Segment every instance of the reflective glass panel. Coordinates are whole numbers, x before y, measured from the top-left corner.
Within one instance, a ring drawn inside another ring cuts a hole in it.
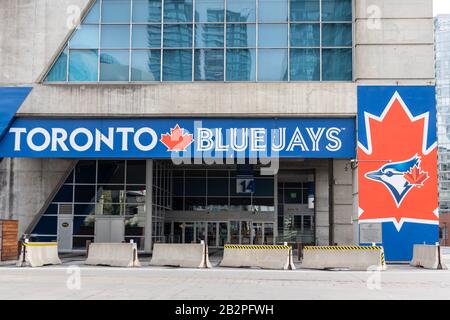
[[[290,0],[290,21],[320,21],[320,0]]]
[[[192,50],[164,50],[163,57],[163,81],[192,81]]]
[[[226,70],[226,81],[254,81],[256,78],[256,49],[228,49],[226,63],[227,63]]]
[[[324,49],[322,55],[323,71],[323,75],[322,79],[325,81],[352,81],[352,49]]]
[[[296,47],[320,47],[320,24],[291,24],[290,30],[291,34],[291,46]]]
[[[256,24],[227,24],[227,47],[256,47]]]
[[[290,76],[292,81],[320,81],[320,49],[290,49],[290,66],[291,64]]]
[[[100,60],[100,81],[129,81],[129,50],[102,50]]]
[[[164,0],[164,22],[193,22],[193,7],[192,0]]]
[[[224,22],[224,0],[195,0],[195,22]]]
[[[104,48],[114,49],[117,48],[129,48],[130,44],[130,26],[114,25],[103,25],[101,32],[101,47]]]
[[[134,25],[132,31],[132,48],[161,48],[161,25]]]
[[[218,81],[224,81],[224,51],[220,49],[199,49],[195,51],[195,80]]]
[[[99,34],[99,27],[94,25],[81,25],[75,32],[69,42],[69,47],[73,49],[89,49],[98,48],[99,44],[98,40]]]
[[[132,53],[132,66],[131,73],[132,81],[159,81],[160,79],[161,50],[142,50],[136,51],[135,49]]]
[[[196,31],[195,46],[198,48],[224,48],[224,24],[196,24]]]
[[[65,49],[61,54],[55,63],[52,67],[51,71],[49,72],[47,76],[46,81],[66,81],[67,75],[67,49]]]
[[[98,50],[70,50],[69,69],[69,81],[98,81]]]
[[[89,12],[85,18],[83,22],[84,23],[89,23],[98,24],[100,19],[100,0],[97,0],[93,6],[91,8]]]
[[[322,21],[352,21],[352,0],[322,0]]]
[[[227,0],[227,22],[256,22],[256,0]]]
[[[259,22],[282,22],[287,21],[288,9],[288,1],[284,0],[259,0]]]
[[[259,49],[258,68],[258,80],[263,81],[287,81],[287,66],[288,64],[287,49]]]
[[[129,0],[102,0],[102,23],[129,23],[130,19],[131,1]]]
[[[161,4],[162,0],[133,0],[133,23],[161,22]]]
[[[177,24],[173,25],[164,25],[164,48],[185,48],[192,47],[192,25],[182,24]]]
[[[258,43],[259,47],[287,47],[288,33],[288,29],[287,24],[260,24],[259,26],[258,37],[259,41]]]
[[[339,24],[328,23],[323,24],[322,36],[323,46],[327,47],[334,46],[352,46],[352,24],[346,24],[339,23]]]

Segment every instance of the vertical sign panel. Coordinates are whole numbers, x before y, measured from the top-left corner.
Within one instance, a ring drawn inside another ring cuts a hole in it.
[[[414,244],[435,244],[438,240],[438,221],[437,145],[435,88],[431,86],[390,86],[386,87],[372,86],[360,86],[358,90],[358,173],[359,195],[359,223],[382,223],[382,244],[385,248],[387,261],[411,261]]]

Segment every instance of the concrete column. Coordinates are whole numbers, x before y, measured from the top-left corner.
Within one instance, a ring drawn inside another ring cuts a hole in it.
[[[151,254],[153,241],[152,242],[153,226],[152,222],[153,214],[153,160],[149,158],[146,162],[146,215],[145,232],[145,236],[144,251]]]
[[[315,168],[315,220],[316,245],[329,245],[329,198],[328,200],[329,193],[328,170],[328,166],[322,164],[327,163],[321,161],[319,165]]]
[[[351,165],[349,159],[333,159],[333,207],[334,217],[333,226],[334,242],[340,245],[349,245],[354,244],[353,227],[353,177]]]

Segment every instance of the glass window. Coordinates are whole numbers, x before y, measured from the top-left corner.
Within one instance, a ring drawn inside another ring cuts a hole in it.
[[[57,217],[55,216],[42,216],[37,224],[33,230],[33,234],[54,235],[58,234],[57,233]]]
[[[96,190],[95,186],[87,185],[75,185],[75,202],[82,203],[90,203],[95,202],[95,196]]]
[[[340,23],[338,24],[325,23],[323,26],[323,32],[322,30],[323,37],[322,41],[324,47],[341,46],[352,46],[352,24],[344,24]]]
[[[99,185],[97,189],[97,202],[108,203],[124,203],[125,197],[125,186],[123,185]]]
[[[199,49],[195,51],[195,80],[218,81],[224,81],[224,50],[218,49]]]
[[[191,196],[206,196],[206,180],[203,178],[186,178],[185,181],[185,193],[186,197]],[[188,199],[187,197],[186,200]]]
[[[86,236],[90,236],[94,235],[94,227],[95,221],[93,216],[90,216],[86,217],[74,217],[73,224],[73,235],[83,236],[88,235]]]
[[[352,49],[324,49],[322,55],[323,70],[323,74],[322,79],[325,81],[352,81]]]
[[[129,81],[129,50],[101,50],[100,67],[100,81]]]
[[[258,47],[265,47],[280,48],[287,47],[288,37],[288,29],[287,24],[260,24],[258,34]]]
[[[227,47],[233,47],[237,48],[244,47],[256,47],[256,24],[227,24]]]
[[[263,81],[287,81],[287,67],[288,63],[287,54],[287,49],[260,49],[259,52],[258,67],[258,80]],[[266,67],[270,65],[270,68]]]
[[[132,29],[132,48],[161,48],[161,25],[134,25]]]
[[[65,49],[58,58],[52,67],[46,78],[46,81],[66,81],[67,79],[67,49]]]
[[[98,50],[70,50],[69,69],[69,81],[98,81]]]
[[[224,24],[196,24],[195,29],[196,27],[195,47],[200,48],[224,48]]]
[[[228,49],[227,52],[227,57],[226,61],[227,65],[226,69],[227,71],[226,78],[227,76],[227,81],[254,81],[256,78],[256,49]]]
[[[54,215],[58,214],[58,204],[57,204],[51,203],[53,204],[50,204],[44,213],[44,215]]]
[[[99,34],[99,27],[96,25],[82,25],[77,28],[75,32],[71,38],[69,42],[69,47],[73,49],[94,49],[99,47],[99,40],[98,42]]]
[[[208,183],[207,181],[208,189],[208,197],[213,196],[229,197],[229,179],[227,178],[208,178]],[[226,201],[228,201],[227,199],[226,197]],[[208,203],[209,205],[209,200]]]
[[[79,184],[84,183],[95,184],[96,180],[96,161],[94,160],[81,160],[76,164],[75,171],[75,182]]]
[[[164,50],[163,57],[163,81],[192,81],[192,50]]]
[[[53,200],[53,202],[72,202],[73,200],[73,185],[63,185],[58,192]]]
[[[320,49],[290,49],[290,63],[291,67],[290,72],[290,76],[292,81],[320,81]]]
[[[164,25],[164,48],[188,48],[192,47],[192,25],[184,24],[177,24],[173,25]]]
[[[92,204],[75,204],[74,207],[74,215],[80,215],[84,216],[89,215],[94,215],[95,213],[95,204],[91,203]]]
[[[146,161],[144,160],[128,160],[127,162],[126,179],[126,183],[129,184],[134,184],[145,185],[146,183]]]
[[[290,30],[291,36],[290,43],[291,41],[291,46],[296,47],[320,47],[320,24],[291,24]]]
[[[161,0],[133,0],[133,23],[161,22]]]
[[[192,0],[164,0],[164,22],[193,22],[193,7]]]
[[[125,48],[129,48],[130,44],[130,26],[114,25],[103,25],[101,33],[101,47],[104,48],[116,49]]]
[[[87,23],[98,24],[100,19],[100,2],[101,1],[97,0],[93,6],[92,6],[84,20],[83,23]]]
[[[322,21],[352,21],[352,0],[322,0]]]
[[[256,22],[256,0],[227,0],[227,22]]]
[[[125,180],[125,161],[121,160],[105,160],[101,161],[98,161],[98,184],[124,184]]]
[[[320,0],[290,0],[290,21],[320,21]]]
[[[284,0],[259,0],[259,22],[282,22],[287,21],[287,15],[288,1]]]
[[[195,22],[224,22],[224,0],[195,0]]]
[[[129,0],[102,0],[102,23],[129,23],[130,19],[131,1]]]
[[[145,220],[137,216],[133,217],[132,217],[125,219],[125,236],[144,236],[144,234]]]

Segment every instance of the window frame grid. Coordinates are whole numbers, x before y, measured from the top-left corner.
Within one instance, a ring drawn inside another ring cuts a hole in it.
[[[133,16],[134,0],[130,0],[130,15],[129,22],[103,22],[102,12],[104,0],[99,0],[99,18],[98,23],[90,22],[84,22],[90,11],[96,5],[95,0],[80,21],[80,25],[75,28],[60,54],[55,59],[41,81],[42,83],[51,85],[64,84],[84,85],[89,84],[142,84],[169,83],[210,82],[216,83],[225,82],[235,83],[262,82],[291,82],[295,83],[310,82],[354,82],[355,69],[355,36],[354,32],[355,8],[355,0],[351,0],[352,16],[351,21],[323,21],[323,0],[319,0],[319,20],[291,21],[291,1],[287,0],[287,21],[259,21],[259,0],[255,0],[255,21],[228,21],[227,8],[227,0],[224,0],[224,21],[202,22],[196,22],[196,0],[192,0],[192,21],[178,21],[166,23],[164,18],[165,0],[161,0],[161,21],[133,22]],[[98,54],[97,73],[97,81],[70,81],[70,59],[72,50],[90,50],[81,48],[71,49],[70,40],[78,28],[83,25],[94,25],[99,27],[97,43],[98,45],[96,50]],[[319,80],[291,80],[291,74],[292,69],[291,62],[291,49],[319,49],[320,63],[320,75]],[[214,49],[223,50],[223,80],[195,80],[195,53],[196,49]],[[260,80],[259,67],[259,49],[282,49],[287,51],[287,80]],[[329,49],[350,49],[352,58],[351,65],[351,79],[345,80],[324,80],[323,60],[323,51]],[[101,81],[101,56],[102,50],[116,50],[129,51],[128,66],[128,81]],[[227,50],[255,50],[255,71],[254,80],[227,80]],[[164,50],[192,50],[191,75],[191,80],[164,80]],[[133,51],[150,51],[160,50],[160,69],[159,80],[149,81],[132,80]],[[224,47],[200,47],[195,46],[196,24],[216,24],[224,26]],[[259,24],[287,24],[287,47],[278,46],[260,48],[259,43]],[[164,47],[164,24],[177,25],[192,25],[192,48]],[[160,48],[133,48],[132,44],[133,30],[134,25],[149,25],[160,26],[161,31]],[[130,36],[128,48],[114,48],[108,49],[101,46],[102,29],[103,25],[122,25],[129,26]],[[301,24],[320,24],[320,46],[291,46],[291,26]],[[352,42],[350,46],[323,46],[323,28],[324,24],[351,24],[351,36]],[[228,25],[238,25],[255,25],[255,31],[256,35],[255,46],[227,47],[227,35]],[[47,77],[58,60],[65,47],[67,48],[66,71],[65,81],[47,81]]]

